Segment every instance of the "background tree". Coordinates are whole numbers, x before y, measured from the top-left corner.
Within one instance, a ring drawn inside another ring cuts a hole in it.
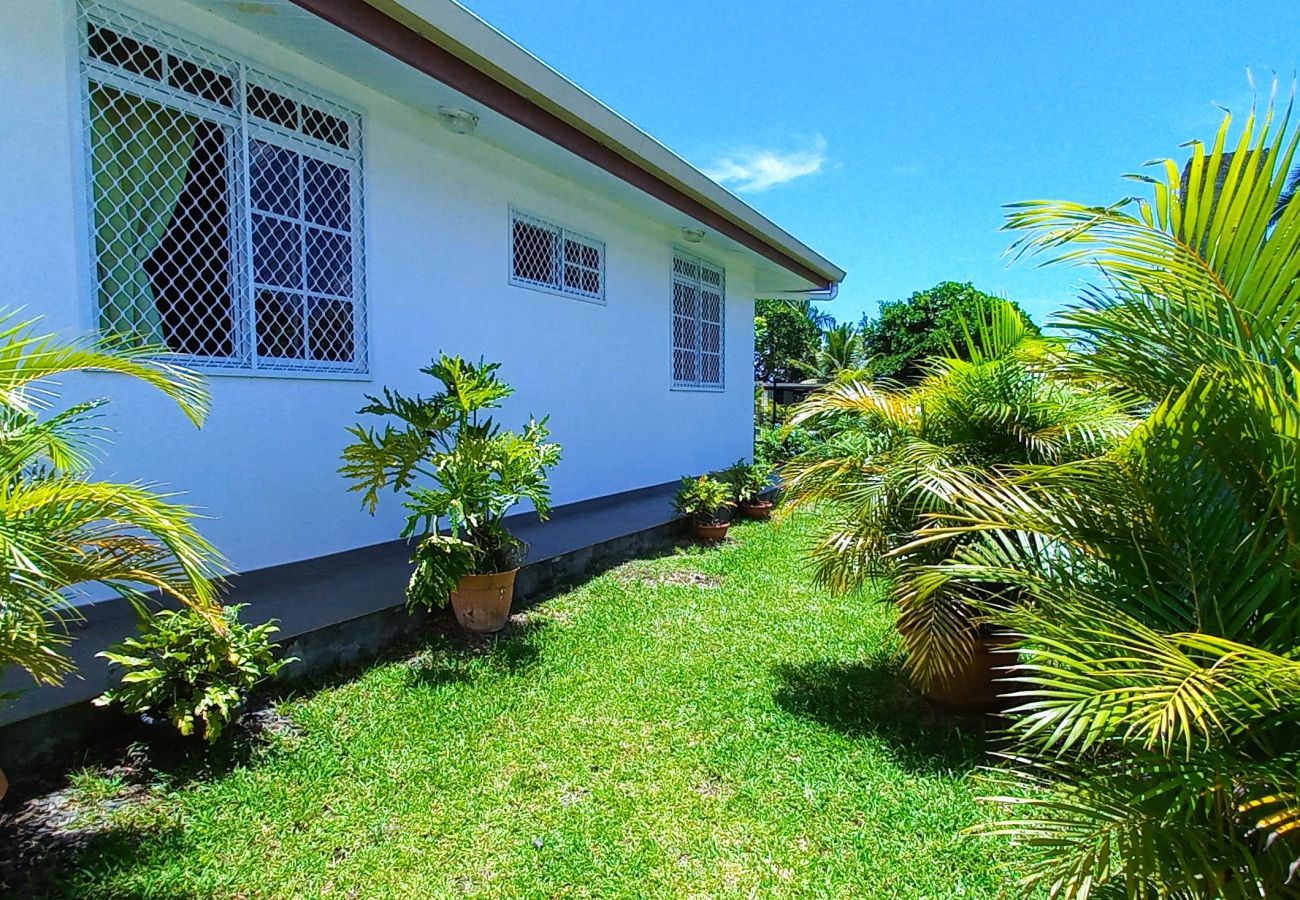
[[[987,317],[990,309],[1004,301],[975,288],[969,283],[945,281],[927,290],[915,292],[905,300],[883,303],[875,319],[864,316],[860,326],[865,352],[870,361],[869,370],[877,376],[910,383],[918,381],[924,375],[923,362],[928,358],[949,356],[955,347],[960,355],[965,353],[965,342],[961,323],[979,321]],[[1032,332],[1037,335],[1038,330],[1027,313],[1012,301],[1008,301]]]
[[[859,372],[865,368],[867,360],[861,333],[850,323],[835,324],[823,332],[821,344],[808,364],[801,367],[805,377],[828,383],[844,373]]]
[[[794,301],[761,299],[756,302],[755,335],[755,379],[762,382],[783,381],[795,381],[806,377],[804,364],[811,364],[821,344],[821,320],[824,316],[809,301]]]

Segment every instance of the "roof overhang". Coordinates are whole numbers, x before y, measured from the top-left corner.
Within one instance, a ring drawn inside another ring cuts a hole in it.
[[[291,0],[295,5],[344,30],[395,59],[444,84],[737,243],[817,288],[829,289],[844,279],[844,272],[665,147],[458,4],[445,0]]]

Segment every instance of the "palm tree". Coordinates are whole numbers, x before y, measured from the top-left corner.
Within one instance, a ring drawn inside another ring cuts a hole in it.
[[[1106,391],[1079,385],[1057,376],[1067,352],[1062,342],[1039,336],[1010,303],[991,306],[985,318],[965,334],[966,354],[929,360],[925,377],[916,386],[880,386],[865,374],[834,383],[801,404],[790,424],[812,426],[830,435],[824,443],[794,459],[783,471],[787,497],[783,515],[808,506],[822,509],[821,530],[811,555],[818,581],[832,589],[851,592],[876,577],[889,577],[910,671],[921,688],[935,689],[957,677],[971,660],[985,630],[971,603],[990,597],[985,585],[947,579],[939,590],[923,577],[927,566],[951,557],[961,540],[933,540],[920,547],[913,542],[926,517],[952,512],[956,484],[992,478],[1001,468],[1023,463],[1070,461],[1099,453],[1134,425],[1122,401]]]
[[[791,365],[796,365],[806,370],[812,378],[824,382],[832,381],[845,373],[851,373],[863,369],[866,363],[866,353],[861,333],[850,323],[835,324],[822,332],[822,344],[810,362],[791,361]]]
[[[1036,854],[1031,879],[1057,896],[1273,897],[1292,892],[1300,845],[1300,468],[1300,203],[1278,205],[1300,137],[1287,118],[1277,124],[1270,108],[1259,121],[1252,111],[1220,180],[1231,117],[1227,115],[1211,148],[1196,144],[1186,178],[1171,161],[1151,184],[1155,198],[1099,209],[1062,201],[1037,201],[1013,207],[1007,227],[1025,232],[1020,251],[1099,267],[1102,282],[1060,320],[1075,333],[1079,352],[1066,363],[1075,376],[1119,382],[1146,398],[1153,411],[1112,454],[1063,466],[1028,467],[1010,478],[953,485],[959,514],[921,529],[916,543],[960,541],[956,555],[925,570],[931,582],[1012,584],[1029,599],[1001,619],[1023,637],[1015,679],[1021,704],[1013,713],[1007,817],[991,829],[1018,837]]]
[[[55,684],[75,668],[65,649],[70,640],[62,623],[76,612],[71,602],[76,592],[92,584],[104,585],[139,604],[145,590],[155,590],[206,615],[217,630],[224,631],[217,599],[218,554],[194,529],[194,513],[145,485],[90,481],[93,449],[105,432],[96,420],[104,400],[90,400],[52,412],[51,380],[67,373],[88,370],[116,373],[144,381],[174,400],[196,425],[203,422],[209,397],[199,376],[157,358],[158,348],[133,347],[128,341],[110,341],[90,348],[34,332],[34,322],[0,314],[0,669],[11,664],[25,669],[38,683]]]

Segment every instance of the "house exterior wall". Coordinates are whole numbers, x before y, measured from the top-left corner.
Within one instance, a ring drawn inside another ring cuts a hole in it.
[[[185,3],[147,3],[147,15],[304,87],[337,99],[364,115],[365,242],[370,374],[359,380],[215,374],[209,379],[213,411],[200,431],[163,397],[118,377],[87,374],[67,380],[65,397],[110,396],[113,401],[103,422],[116,431],[96,473],[106,479],[162,483],[209,516],[202,529],[239,572],[388,541],[397,535],[404,515],[395,496],[371,518],[335,471],[362,397],[384,386],[429,393],[434,384],[417,370],[440,351],[502,362],[502,375],[518,390],[500,417],[507,425],[519,425],[529,413],[548,416],[565,458],[552,475],[554,500],[567,503],[651,485],[726,465],[751,451],[753,268],[741,255],[700,252],[727,271],[724,392],[671,390],[671,266],[676,220],[657,221],[605,200],[593,184],[568,180],[469,136],[454,135],[428,116]],[[0,305],[43,316],[45,330],[87,334],[93,326],[73,1],[0,3]],[[606,306],[508,284],[511,205],[603,240],[606,247]]]

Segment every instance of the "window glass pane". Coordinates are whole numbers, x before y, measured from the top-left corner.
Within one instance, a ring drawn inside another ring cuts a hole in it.
[[[173,351],[225,357],[235,352],[229,225],[228,156],[231,134],[214,123],[103,85],[91,84],[89,101],[92,187],[100,326],[105,333],[133,335],[143,342],[166,345]]]
[[[576,266],[566,264],[565,273],[565,287],[570,289],[598,295],[601,291],[599,272],[586,269]]]
[[[343,300],[315,298],[309,301],[311,310],[309,318],[311,358],[315,360],[334,362],[351,362],[354,358],[354,330],[353,303]]]
[[[692,350],[675,349],[674,354],[674,365],[673,376],[675,381],[683,383],[693,383],[697,381],[696,370],[697,354]]]
[[[88,27],[88,52],[93,58],[160,82],[163,77],[163,54],[156,48],[130,37],[91,23]]]
[[[261,141],[249,141],[250,182],[250,202],[254,209],[296,218],[301,215],[299,171],[300,156],[294,152]]]
[[[349,130],[348,125],[344,120],[312,108],[302,106],[303,124],[302,131],[308,136],[344,149],[349,146]]]
[[[555,270],[558,235],[553,231],[531,223],[516,219],[513,224],[512,239],[513,275],[517,278],[558,286],[559,279]]]
[[[257,335],[257,354],[262,357],[299,359],[305,357],[304,310],[305,300],[293,295],[263,290],[258,292],[256,303]]]
[[[259,285],[301,289],[303,257],[302,250],[302,225],[255,214],[253,218],[253,247],[254,279]]]
[[[257,85],[249,85],[247,91],[249,113],[266,121],[294,131],[299,130],[299,104],[284,96]]]
[[[234,79],[227,75],[216,72],[175,56],[168,56],[168,82],[174,87],[193,95],[227,107],[233,107],[235,90]]]
[[[675,315],[688,317],[693,321],[697,314],[698,298],[698,290],[692,285],[674,282],[673,287],[673,311]]]
[[[346,236],[309,227],[306,229],[307,245],[307,289],[313,292],[348,297],[352,295],[352,269],[351,240]]]
[[[712,323],[705,322],[702,326],[701,330],[702,338],[702,348],[704,352],[711,353],[719,353],[721,350],[721,329],[719,325]]]
[[[346,231],[351,230],[351,180],[349,170],[312,158],[305,158],[303,174],[305,213],[306,220],[315,224]]]
[[[717,354],[705,353],[701,355],[701,368],[700,379],[702,383],[710,385],[717,385],[721,383],[721,371],[720,358]]]

